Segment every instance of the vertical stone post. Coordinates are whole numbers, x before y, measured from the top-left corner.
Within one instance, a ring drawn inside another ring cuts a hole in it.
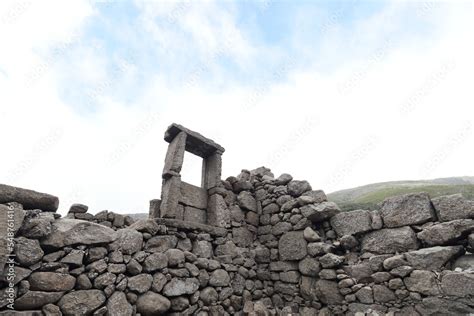
[[[186,143],[186,138],[187,136],[185,132],[180,132],[169,144],[162,176],[163,177],[162,192],[160,210],[160,216],[164,218],[175,218],[177,212],[180,194],[181,180],[180,172],[182,168],[184,158]]]

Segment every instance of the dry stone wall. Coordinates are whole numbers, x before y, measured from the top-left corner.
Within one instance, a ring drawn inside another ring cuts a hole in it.
[[[10,233],[15,235],[13,240],[6,239],[4,246],[12,243],[11,257],[4,254],[3,275],[0,285],[0,315],[309,315],[468,315],[474,311],[474,203],[457,194],[433,199],[424,193],[399,196],[385,200],[378,211],[357,210],[343,213],[336,204],[328,201],[323,191],[313,189],[307,181],[294,180],[288,173],[275,178],[270,170],[262,167],[222,181],[215,191],[225,202],[226,227],[214,227],[197,223],[168,218],[134,221],[128,217],[104,211],[95,215],[88,214],[86,205],[74,204],[66,218],[61,218],[49,206],[44,209],[30,198],[26,207],[21,202],[7,199],[0,206],[0,213],[5,219],[14,218]]]

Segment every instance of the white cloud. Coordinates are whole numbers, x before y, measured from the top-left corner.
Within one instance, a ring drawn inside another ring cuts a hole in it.
[[[290,172],[296,178],[309,180],[315,187],[329,191],[379,181],[474,174],[472,159],[473,136],[468,132],[458,136],[473,119],[472,73],[474,69],[472,37],[474,12],[454,5],[430,8],[423,16],[436,26],[436,32],[415,42],[411,39],[395,38],[384,47],[387,29],[400,28],[403,6],[392,5],[367,21],[359,21],[354,27],[355,33],[337,29],[328,34],[319,55],[313,54],[305,43],[297,41],[292,49],[304,51],[313,62],[303,69],[293,60],[275,70],[272,78],[250,87],[224,75],[211,53],[225,44],[226,34],[234,34],[235,41],[227,54],[242,67],[257,69],[256,56],[265,51],[270,59],[280,55],[262,44],[246,38],[246,33],[238,27],[235,11],[209,1],[200,7],[172,5],[168,2],[145,2],[142,8],[141,27],[154,36],[141,48],[153,50],[160,43],[172,50],[183,49],[209,68],[197,73],[191,84],[178,85],[170,80],[172,74],[156,72],[146,79],[142,94],[130,102],[117,98],[114,89],[102,89],[95,97],[100,105],[92,115],[78,112],[63,100],[58,91],[67,84],[71,74],[98,87],[111,78],[105,70],[109,57],[103,51],[88,47],[80,41],[68,51],[68,63],[49,63],[33,86],[25,89],[25,78],[33,65],[41,65],[49,48],[69,40],[76,29],[80,33],[88,18],[97,13],[86,1],[67,5],[58,3],[47,6],[29,5],[0,35],[9,48],[0,50],[0,131],[3,135],[0,176],[11,184],[53,193],[61,198],[61,214],[74,202],[86,202],[94,213],[106,208],[121,212],[146,211],[148,200],[159,197],[161,184],[160,176],[166,148],[162,133],[171,122],[178,122],[216,140],[228,150],[224,155],[224,177],[237,174],[241,169],[267,165],[277,173]],[[340,45],[355,35],[364,46],[353,56]],[[331,52],[344,62],[333,70],[321,72],[318,65],[331,62]],[[140,69],[133,69],[132,74],[124,73],[117,80],[132,82]],[[210,87],[203,78],[212,72],[214,82],[222,81],[222,85]],[[200,168],[198,160],[189,159],[191,171]],[[199,181],[194,173],[183,175],[195,183]],[[341,95],[343,84],[349,84],[350,89]],[[165,24],[156,24],[157,17],[169,21]],[[409,99],[409,111],[402,110]],[[11,12],[8,6],[0,12]],[[388,16],[392,24],[385,26]]]

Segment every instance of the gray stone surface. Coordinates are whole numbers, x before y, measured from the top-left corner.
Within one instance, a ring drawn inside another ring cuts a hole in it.
[[[382,254],[400,252],[404,252],[418,249],[418,242],[414,231],[409,227],[402,227],[400,228],[384,229],[368,233],[363,236],[361,244],[362,250],[375,253]]]
[[[413,292],[417,292],[424,295],[429,296],[435,296],[440,294],[440,290],[437,283],[436,276],[433,272],[422,270],[414,270],[410,275],[410,276],[405,278],[404,282],[408,290]]]
[[[466,272],[447,272],[441,276],[441,287],[444,294],[450,296],[461,297],[465,297],[472,296],[474,292],[474,274]]]
[[[239,205],[242,209],[256,212],[257,210],[257,204],[255,199],[250,192],[246,191],[241,191],[237,197],[237,200]]]
[[[184,158],[186,142],[186,133],[180,132],[175,136],[173,140],[170,141],[167,152],[166,156],[163,170],[162,175],[164,179],[166,179],[172,176],[179,174],[182,168]]]
[[[116,234],[117,238],[109,247],[110,250],[120,250],[123,254],[127,255],[131,255],[141,250],[143,245],[143,237],[141,233],[134,229],[130,229],[126,228],[127,229],[122,229],[118,230]]]
[[[459,239],[471,232],[474,231],[474,220],[470,219],[461,219],[442,223],[427,227],[417,234],[417,237],[424,243],[429,246],[444,245],[450,243]]]
[[[137,305],[137,310],[141,315],[146,316],[165,315],[170,308],[171,304],[170,300],[163,296],[159,294],[152,292],[148,292],[139,296],[137,302],[136,307]]]
[[[445,246],[447,247],[435,246],[437,247],[425,248],[414,251],[407,252],[405,255],[406,261],[412,266],[417,269],[434,270],[439,270],[448,262],[458,257],[464,253],[464,250],[462,246]]]
[[[214,194],[209,197],[208,204],[208,209],[207,218],[208,224],[213,226],[220,227],[228,227],[231,221],[231,217],[230,212],[225,202],[223,197],[219,194]]]
[[[14,305],[16,310],[32,310],[39,309],[45,305],[56,302],[63,296],[64,292],[56,292],[34,291],[28,291],[22,296],[16,299]]]
[[[15,260],[23,266],[27,267],[34,264],[38,262],[43,258],[44,252],[40,246],[39,240],[25,238],[23,237],[19,237],[15,239],[14,250],[15,256],[16,254]]]
[[[335,215],[330,220],[332,228],[334,229],[339,236],[350,235],[365,232],[372,230],[372,225],[371,215],[370,211],[364,210],[356,210],[348,212],[342,212]]]
[[[132,316],[133,312],[133,308],[131,304],[127,301],[125,293],[121,292],[114,292],[108,300],[106,305],[107,307],[107,311],[109,315],[120,316]]]
[[[186,278],[182,279],[174,278],[164,286],[163,290],[163,294],[167,296],[167,297],[171,297],[183,295],[189,295],[194,293],[198,290],[199,286],[199,281],[195,278]]]
[[[57,273],[53,272],[34,272],[28,279],[30,286],[30,290],[41,291],[52,291],[56,292],[69,291],[73,289],[77,280],[72,276],[68,274]]]
[[[333,202],[323,202],[316,205],[312,204],[304,206],[300,208],[301,214],[310,220],[315,223],[321,222],[329,219],[335,215],[341,212],[340,208]]]
[[[303,235],[303,231],[291,231],[293,232],[288,232],[284,234],[280,239],[278,244],[278,248],[280,257],[280,260],[298,260],[302,259],[306,256],[307,252],[307,243]]]
[[[474,218],[474,201],[468,200],[463,197],[462,194],[455,194],[453,195],[443,196],[435,198],[431,200],[436,211],[439,220],[443,222],[448,221],[459,219],[465,219]]]
[[[71,292],[65,295],[59,300],[58,305],[61,309],[62,313],[66,316],[73,315],[86,315],[90,314],[106,302],[106,297],[101,290],[80,290],[78,291]]]
[[[40,209],[46,211],[56,212],[58,208],[59,204],[59,199],[52,195],[38,192],[31,190],[11,186],[3,184],[0,184],[0,204],[12,202],[17,202],[21,204],[24,209]]]
[[[54,221],[52,229],[52,233],[40,241],[43,246],[49,246],[59,248],[66,246],[78,244],[88,245],[108,243],[113,242],[117,237],[116,231],[98,224],[81,220],[64,218]]]
[[[390,228],[425,223],[436,219],[435,213],[430,201],[428,194],[424,193],[415,193],[387,198],[382,204],[381,211],[382,219],[383,217],[384,226]]]

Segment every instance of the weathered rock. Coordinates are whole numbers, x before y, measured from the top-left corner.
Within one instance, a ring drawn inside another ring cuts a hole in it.
[[[435,246],[437,247],[425,248],[418,250],[405,253],[405,257],[408,263],[412,266],[417,269],[432,270],[439,270],[448,262],[458,257],[464,253],[464,250],[462,246],[445,246],[447,247]]]
[[[107,302],[107,311],[109,315],[120,316],[131,316],[133,313],[133,308],[129,302],[127,301],[125,293],[121,292],[114,292]]]
[[[136,304],[137,310],[141,315],[146,316],[164,315],[169,310],[171,306],[171,302],[165,297],[159,294],[152,292],[148,292],[140,296],[139,296]]]
[[[332,228],[334,229],[339,236],[350,235],[365,232],[372,230],[372,226],[371,215],[370,211],[362,210],[356,210],[348,212],[342,212],[335,215],[330,220]]]
[[[474,292],[474,274],[465,272],[446,272],[441,279],[441,287],[444,294],[450,296],[463,297],[472,296]]]
[[[121,250],[122,253],[126,255],[128,254],[130,255],[135,253],[141,250],[143,245],[143,237],[141,233],[134,229],[129,229],[121,229],[117,231],[117,238],[109,247],[110,250]]]
[[[176,236],[163,235],[165,236],[157,236],[153,237],[147,241],[145,248],[145,250],[149,251],[150,252],[164,252],[169,249],[177,247],[178,239]]]
[[[72,204],[69,210],[69,213],[86,213],[88,210],[88,206],[83,204],[75,203],[77,204]]]
[[[49,246],[57,248],[61,248],[65,246],[79,244],[88,245],[108,243],[112,242],[117,238],[116,231],[98,224],[81,220],[64,218],[58,219],[53,223],[52,233],[40,241],[43,246]]]
[[[204,304],[208,306],[218,301],[218,294],[216,290],[212,287],[205,287],[200,293],[200,297]]]
[[[87,315],[91,313],[105,303],[106,298],[102,291],[98,290],[81,290],[77,291],[71,292],[65,295],[59,300],[58,305],[65,316],[74,315]]]
[[[333,202],[323,202],[316,205],[312,204],[304,206],[300,208],[301,214],[310,220],[315,223],[321,222],[329,219],[335,215],[341,212],[340,208]]]
[[[27,211],[26,216],[21,227],[21,231],[20,232],[22,236],[29,238],[34,238],[38,239],[46,236],[51,233],[52,229],[52,223],[55,219],[54,217],[54,213],[46,212],[36,213],[40,210],[34,210],[32,211]]]
[[[369,263],[366,261],[359,264],[355,264],[346,266],[343,267],[344,271],[352,278],[355,279],[360,282],[368,283],[373,281],[371,277],[371,276],[373,272],[371,268]]]
[[[321,240],[321,238],[318,233],[311,228],[312,227],[306,227],[304,231],[304,238],[309,242],[316,242]]]
[[[45,305],[56,302],[63,296],[64,292],[55,292],[33,291],[28,291],[22,296],[16,299],[14,305],[16,310],[32,310],[39,309]]]
[[[43,305],[42,311],[44,315],[45,316],[62,316],[62,314],[59,307],[53,304],[48,304],[44,306]]]
[[[307,252],[307,243],[305,239],[302,231],[292,231],[284,234],[280,239],[278,244],[278,248],[280,257],[280,260],[286,261],[287,260],[298,260],[302,259],[306,256]]]
[[[73,289],[77,280],[73,276],[66,274],[51,272],[35,272],[31,274],[28,280],[30,284],[30,290],[41,291],[50,291],[54,292],[69,291]]]
[[[312,190],[311,186],[307,181],[303,180],[303,181],[294,180],[288,183],[288,193],[294,197],[298,197],[304,193]]]
[[[460,194],[455,194],[453,195],[443,196],[431,199],[437,214],[439,221],[443,222],[450,221],[458,219],[465,219],[474,218],[474,202],[466,199]]]
[[[394,293],[384,285],[379,285],[377,284],[373,286],[373,293],[375,302],[379,302],[384,303],[397,300],[396,299],[396,297]]]
[[[218,269],[214,271],[213,271],[210,277],[209,283],[211,286],[222,287],[229,285],[230,281],[230,277],[228,273],[224,270],[222,269]]]
[[[0,203],[17,202],[23,205],[23,209],[40,209],[44,211],[56,212],[58,208],[59,204],[59,200],[57,197],[47,194],[34,191],[11,186],[2,184],[0,184]]]
[[[195,278],[186,278],[184,279],[174,278],[164,286],[163,290],[163,294],[168,297],[172,296],[178,296],[187,294],[189,295],[194,293],[198,290],[199,286],[199,281]]]
[[[342,264],[344,260],[344,257],[338,256],[334,254],[330,253],[329,253],[319,258],[319,262],[320,262],[323,268],[333,268],[338,266]]]
[[[409,274],[411,275],[403,280],[408,290],[413,292],[417,292],[424,295],[430,296],[435,296],[441,293],[440,292],[436,279],[436,275],[432,272],[423,270],[416,270]]]
[[[83,264],[84,252],[83,250],[75,249],[74,248],[71,252],[64,257],[62,258],[60,262],[72,265],[73,266],[80,266]]]
[[[311,190],[313,191],[308,191],[302,194],[302,196],[308,196],[313,198],[315,204],[316,203],[320,203],[325,202],[327,201],[327,197],[324,191],[320,190]]]
[[[422,224],[435,219],[436,218],[434,210],[432,207],[428,194],[424,193],[413,193],[387,198],[382,204],[381,213],[385,227],[391,228],[417,224]]]
[[[140,219],[132,224],[131,226],[130,224],[130,229],[134,229],[140,232],[143,232],[148,233],[152,235],[156,235],[160,230],[161,226],[156,223],[156,221],[148,219]]]
[[[232,231],[233,237],[233,241],[237,246],[242,247],[249,247],[253,241],[254,236],[253,235],[247,228],[243,227],[237,227],[239,228],[234,228]]]
[[[474,230],[474,220],[470,219],[459,219],[430,226],[424,229],[419,233],[418,232],[417,237],[427,245],[429,246],[444,245],[457,240],[468,234]]]
[[[359,245],[359,243],[357,239],[353,236],[351,235],[345,235],[341,237],[340,240],[341,245],[344,249],[349,250],[353,249]]]
[[[422,315],[468,315],[474,312],[474,308],[460,301],[455,301],[451,299],[446,299],[435,297],[427,297],[422,299],[421,303],[416,305],[416,310]]]
[[[143,267],[144,271],[147,272],[153,272],[160,269],[166,268],[168,265],[168,257],[163,253],[154,253],[150,255],[144,260]]]
[[[14,251],[16,255],[16,261],[23,266],[28,267],[40,261],[44,254],[44,252],[41,248],[38,240],[23,238],[25,237],[19,237],[15,239],[15,246]]]
[[[252,211],[255,212],[257,211],[257,203],[255,199],[250,192],[246,191],[241,191],[237,197],[237,201],[238,201],[240,207],[246,210]]]
[[[362,303],[366,304],[370,304],[374,303],[374,300],[372,288],[368,286],[365,286],[358,290],[355,294],[358,300]]]
[[[409,250],[414,250],[418,249],[418,244],[416,236],[413,230],[409,227],[402,227],[400,228],[386,229],[370,232],[363,236],[361,244],[362,250],[365,251],[381,254],[400,252],[405,252]]]
[[[325,280],[318,280],[315,284],[315,292],[322,303],[327,304],[342,304],[344,298],[342,296],[339,291],[338,287],[337,282]]]
[[[320,264],[317,259],[311,258],[305,258],[299,262],[298,267],[299,271],[304,275],[313,276],[317,276],[321,269]]]
[[[132,277],[128,278],[128,288],[131,290],[141,294],[146,292],[151,288],[153,280],[153,276],[149,274],[139,274],[139,275]]]

